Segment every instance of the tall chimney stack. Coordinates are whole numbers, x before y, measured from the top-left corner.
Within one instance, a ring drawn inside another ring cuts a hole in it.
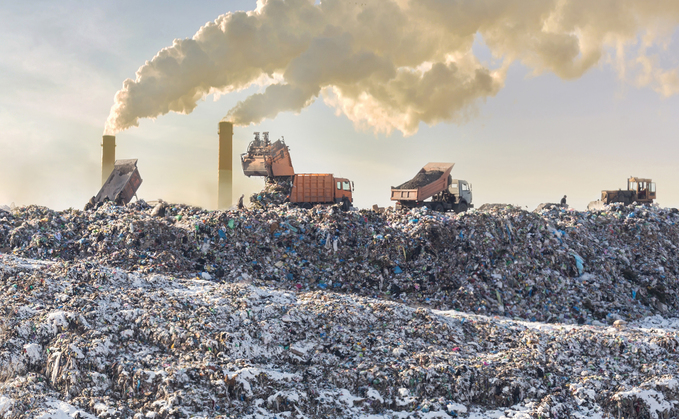
[[[102,145],[102,185],[104,184],[110,175],[114,168],[115,162],[115,136],[109,135],[104,135]]]
[[[218,164],[219,172],[218,197],[218,209],[226,209],[232,206],[232,153],[233,131],[233,123],[222,120],[219,124],[219,160]]]

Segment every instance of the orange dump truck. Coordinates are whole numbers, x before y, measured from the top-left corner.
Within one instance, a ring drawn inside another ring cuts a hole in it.
[[[426,207],[436,211],[444,212],[450,210],[457,212],[464,212],[473,207],[471,185],[467,181],[459,179],[453,179],[450,173],[455,163],[428,163],[410,180],[398,186],[391,188],[391,200],[396,202],[395,209],[408,209],[418,207]]]
[[[254,176],[266,177],[268,181],[276,182],[288,189],[292,184],[287,201],[305,208],[310,208],[317,204],[339,204],[344,211],[348,210],[353,202],[353,183],[345,178],[338,178],[331,174],[295,174],[288,147],[282,139],[272,143],[269,138],[269,132],[264,132],[261,138],[259,132],[255,132],[255,138],[248,146],[247,152],[240,155],[244,174],[249,177]]]
[[[353,201],[352,193],[353,189],[353,185],[348,179],[335,177],[331,174],[295,174],[293,180],[293,185],[289,197],[289,202],[297,204],[305,208],[310,208],[316,204],[330,204],[335,203],[341,205],[341,208],[346,211],[350,208]]]

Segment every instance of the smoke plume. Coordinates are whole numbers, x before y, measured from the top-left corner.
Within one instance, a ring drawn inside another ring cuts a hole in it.
[[[135,80],[126,79],[117,95],[104,131],[111,134],[139,124],[139,118],[151,118],[171,112],[190,113],[205,95],[227,93],[258,84],[267,86],[261,93],[251,95],[231,109],[226,117],[238,125],[256,123],[286,111],[299,112],[320,96],[358,126],[386,133],[399,130],[408,135],[416,132],[421,122],[431,125],[443,121],[462,122],[474,113],[476,103],[494,95],[503,87],[507,67],[518,60],[538,74],[550,71],[564,79],[575,79],[599,64],[613,64],[621,79],[639,86],[648,86],[666,97],[679,93],[679,70],[659,67],[658,51],[666,50],[679,20],[679,2],[675,0],[363,0],[321,0],[259,0],[255,11],[228,13],[200,28],[192,39],[176,40],[137,70]],[[493,66],[480,62],[471,48],[479,36],[499,63]]]

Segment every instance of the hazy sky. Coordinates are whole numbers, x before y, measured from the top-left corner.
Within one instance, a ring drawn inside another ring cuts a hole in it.
[[[408,1],[364,0],[364,10],[332,8],[335,0],[320,5],[296,0],[276,18],[271,5],[260,4],[261,15],[250,13],[267,35],[266,49],[229,45],[241,58],[214,59],[234,68],[205,73],[207,94],[191,90],[197,105],[182,99],[173,104],[153,103],[153,95],[170,91],[187,70],[162,69],[154,57],[178,39],[181,48],[205,25],[232,11],[255,11],[256,1],[194,2],[148,1],[38,1],[4,2],[0,7],[0,200],[2,204],[37,204],[57,209],[80,208],[100,189],[101,138],[117,92],[142,66],[161,81],[149,89],[141,80],[125,107],[139,113],[138,126],[130,112],[116,122],[129,128],[117,133],[117,158],[138,158],[143,183],[137,195],[144,199],[188,203],[212,209],[216,207],[218,122],[228,114],[242,122],[261,121],[234,129],[234,198],[260,190],[264,180],[243,177],[238,158],[256,131],[269,131],[273,140],[285,136],[297,172],[333,173],[355,181],[355,206],[389,205],[389,188],[409,179],[429,161],[456,162],[452,175],[473,183],[474,203],[509,203],[534,209],[540,202],[556,202],[566,193],[570,204],[581,210],[604,190],[624,187],[627,176],[650,177],[657,182],[659,204],[679,208],[679,75],[678,3],[657,1],[649,11],[642,1],[601,1],[602,9],[580,7],[581,1],[507,1],[499,3],[516,6],[497,11],[497,0],[451,1],[421,0],[404,15],[398,7],[408,8]],[[220,39],[203,34],[192,43],[221,55]],[[178,103],[194,110],[187,114],[173,113]],[[290,26],[299,32],[294,40],[281,33]],[[222,17],[219,23],[234,29],[233,18]],[[252,79],[273,69],[272,78]],[[548,17],[541,8],[554,4]],[[164,71],[173,78],[162,84]],[[266,88],[275,80],[278,90]]]

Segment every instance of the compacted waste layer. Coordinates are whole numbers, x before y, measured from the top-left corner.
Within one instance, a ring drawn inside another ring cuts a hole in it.
[[[407,212],[338,211],[336,206],[306,210],[281,206],[255,210],[211,211],[169,204],[163,217],[151,216],[152,209],[142,201],[120,208],[107,203],[92,211],[56,211],[34,206],[0,212],[0,312],[0,417],[58,417],[59,413],[84,417],[367,417],[450,417],[497,413],[496,417],[567,417],[577,411],[586,417],[677,417],[677,330],[672,328],[677,310],[677,211],[653,206],[608,207],[602,212],[578,212],[557,208],[533,213],[510,207],[459,214],[441,214],[418,209]]]

